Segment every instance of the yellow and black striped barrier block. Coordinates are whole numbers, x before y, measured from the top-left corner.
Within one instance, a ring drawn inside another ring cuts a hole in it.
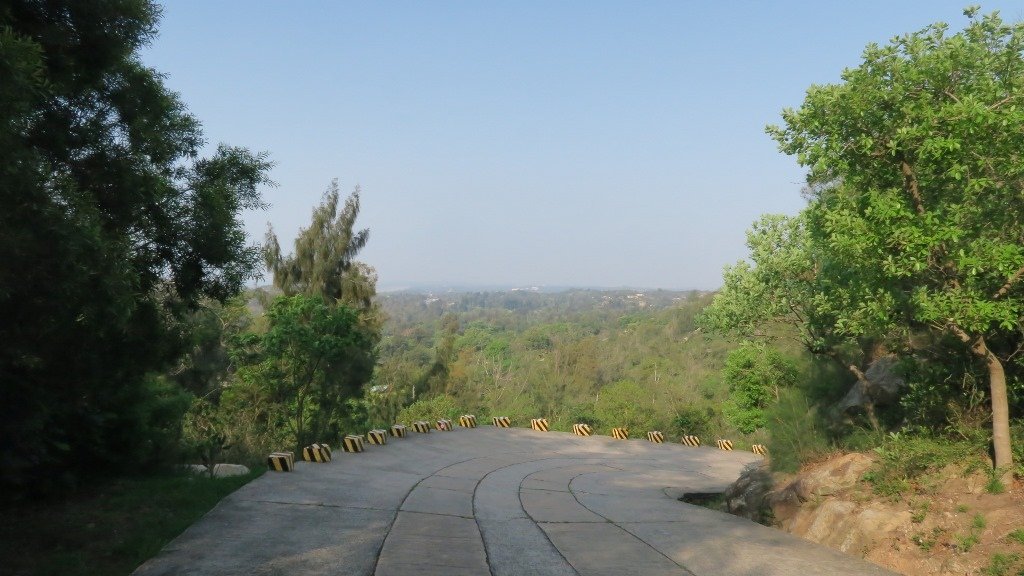
[[[467,414],[459,417],[459,426],[467,428],[477,428],[477,420],[475,415],[471,415]]]
[[[511,427],[510,418],[506,416],[497,416],[492,418],[492,422],[495,427],[507,428]]]
[[[763,456],[767,456],[768,452],[767,447],[762,444],[753,444],[751,448],[753,453]]]
[[[732,441],[724,439],[717,439],[716,442],[717,447],[722,450],[729,451],[733,451],[733,445]]]
[[[293,454],[284,452],[279,452],[277,453],[272,453],[268,456],[267,461],[268,469],[271,471],[288,472],[294,470],[294,459]]]
[[[325,444],[319,444],[315,443],[311,445],[304,447],[301,452],[303,460],[307,462],[325,463],[331,461],[331,451],[329,446]]]
[[[659,431],[648,431],[647,436],[648,440],[653,443],[664,443],[664,434]]]
[[[405,425],[401,424],[395,424],[390,428],[390,432],[391,436],[396,437],[403,438],[407,436],[407,429]]]
[[[380,429],[372,429],[367,434],[367,439],[370,444],[377,445],[385,445],[387,442],[387,431]]]
[[[628,429],[623,427],[620,427],[611,429],[611,434],[614,439],[621,439],[623,440],[628,439],[629,435]]]
[[[440,431],[453,431],[453,426],[452,421],[448,419],[440,419],[436,421],[436,429]]]
[[[364,451],[364,443],[362,435],[346,435],[343,439],[343,448],[345,452],[355,453]]]
[[[573,425],[573,433],[578,436],[591,436],[592,432],[592,429],[590,425],[583,423],[577,423]]]
[[[413,430],[418,433],[431,433],[431,427],[429,423],[425,421],[417,421],[412,423]]]
[[[537,418],[535,419],[531,419],[531,429],[538,431],[549,431],[550,427],[547,418]]]
[[[699,447],[701,444],[699,437],[694,435],[685,435],[681,438],[680,442],[685,445],[695,447]]]

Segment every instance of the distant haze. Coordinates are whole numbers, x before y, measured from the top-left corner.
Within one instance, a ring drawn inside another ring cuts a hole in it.
[[[524,287],[528,286],[714,288],[721,284],[721,268],[745,256],[744,231],[762,212],[795,213],[804,205],[800,193],[803,171],[764,134],[764,125],[778,122],[781,109],[798,106],[808,85],[838,81],[842,68],[857,65],[864,46],[943,20],[960,29],[965,0],[830,2],[464,2],[204,2],[184,0],[167,3],[158,40],[144,54],[145,63],[168,75],[167,83],[203,123],[211,145],[224,142],[271,153],[278,188],[266,190],[270,211],[245,216],[254,241],[262,241],[268,220],[288,246],[333,177],[345,192],[363,186],[361,226],[371,228],[370,243],[359,258],[377,268],[381,289],[429,285]],[[984,13],[998,8],[1012,21],[1022,17],[1019,3],[983,3]]]

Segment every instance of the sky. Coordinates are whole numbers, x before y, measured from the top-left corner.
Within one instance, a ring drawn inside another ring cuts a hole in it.
[[[370,229],[370,241],[358,258],[376,268],[381,292],[415,286],[510,287],[543,286],[714,289],[720,286],[722,268],[746,257],[745,232],[762,213],[798,213],[804,171],[764,133],[765,125],[779,123],[782,109],[799,106],[809,85],[838,82],[842,69],[858,65],[863,48],[941,21],[961,29],[967,0],[639,2],[588,0],[299,2],[178,0],[165,3],[157,39],[141,54],[202,123],[210,151],[220,142],[267,152],[276,164],[270,176],[279,186],[262,191],[270,209],[243,215],[253,242],[261,242],[269,222],[287,251],[334,178],[344,194],[362,188],[358,227]],[[1016,2],[983,3],[983,13],[998,9],[1007,20],[1024,19],[1024,6]]]

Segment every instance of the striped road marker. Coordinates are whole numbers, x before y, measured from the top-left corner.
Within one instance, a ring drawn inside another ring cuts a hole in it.
[[[733,445],[732,441],[724,439],[718,439],[716,442],[717,447],[722,450],[729,451],[733,451]]]
[[[573,425],[573,433],[578,436],[592,436],[592,430],[591,426],[585,423],[577,423]]]
[[[496,416],[491,419],[495,427],[508,428],[511,426],[510,422],[510,418],[506,416]]]
[[[440,431],[452,431],[453,429],[452,421],[448,419],[440,419],[436,421],[436,429]]]
[[[417,421],[412,423],[413,430],[418,433],[431,433],[431,427],[429,423],[425,421]]]
[[[477,420],[475,415],[466,414],[459,417],[459,426],[467,428],[477,428]]]
[[[538,431],[549,431],[549,424],[547,419],[543,418],[538,418],[534,419],[531,419],[531,429]]]
[[[648,431],[647,436],[648,440],[653,443],[664,443],[664,434],[659,431]]]
[[[290,452],[276,452],[269,455],[267,459],[267,463],[269,471],[288,472],[294,470],[294,455]]]
[[[362,435],[346,435],[343,439],[343,448],[345,452],[355,453],[364,451],[364,443]]]
[[[768,451],[766,446],[762,444],[753,444],[751,448],[753,453],[763,456],[768,456]]]
[[[315,443],[311,445],[304,447],[301,452],[303,460],[307,462],[325,463],[331,461],[331,451],[329,445]]]
[[[628,429],[623,427],[613,428],[612,427],[611,434],[614,439],[619,439],[623,440],[628,439],[629,435]]]
[[[685,445],[694,447],[698,447],[702,444],[698,436],[692,435],[685,435],[681,438],[680,442]]]
[[[387,442],[387,431],[380,429],[370,430],[367,434],[367,439],[371,445],[385,445]]]
[[[407,436],[407,429],[405,425],[401,424],[394,424],[390,429],[390,434],[394,437],[403,438]]]

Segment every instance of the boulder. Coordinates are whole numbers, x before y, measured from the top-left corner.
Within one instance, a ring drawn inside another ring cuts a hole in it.
[[[764,522],[766,509],[765,496],[773,489],[773,478],[766,462],[762,461],[748,464],[744,469],[738,479],[728,488],[724,494],[727,510],[731,513],[758,522]]]
[[[244,475],[249,474],[250,470],[244,465],[232,464],[225,464],[223,463],[214,465],[214,477],[227,477]]]
[[[896,373],[896,368],[898,364],[898,357],[894,355],[887,355],[877,359],[872,363],[864,374],[864,379],[860,379],[854,383],[844,397],[835,407],[837,413],[842,414],[853,408],[863,408],[872,411],[874,406],[891,403],[897,399],[900,391],[905,385],[905,380]]]

